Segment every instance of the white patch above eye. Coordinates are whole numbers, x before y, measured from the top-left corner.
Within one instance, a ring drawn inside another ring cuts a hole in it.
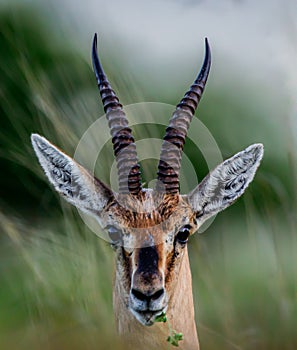
[[[168,234],[166,238],[166,241],[165,242],[171,245],[174,243],[175,233],[176,232],[172,232]]]

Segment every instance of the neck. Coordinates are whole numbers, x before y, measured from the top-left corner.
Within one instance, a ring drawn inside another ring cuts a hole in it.
[[[157,323],[149,327],[141,325],[134,317],[128,309],[123,296],[123,292],[121,282],[116,276],[114,286],[114,308],[118,332],[133,349],[168,349],[168,343],[166,340],[170,333],[168,325],[174,330],[179,333],[183,333],[184,340],[179,342],[180,349],[195,350],[199,349],[197,334],[194,316],[194,308],[192,292],[192,281],[187,249],[181,263],[180,270],[176,277],[175,285],[173,285],[173,291],[170,298],[166,314],[168,319],[167,323]]]

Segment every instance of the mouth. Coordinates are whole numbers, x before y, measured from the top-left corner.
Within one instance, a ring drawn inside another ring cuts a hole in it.
[[[155,323],[155,319],[163,313],[167,312],[166,311],[166,308],[164,308],[160,310],[155,310],[137,311],[131,308],[131,311],[134,316],[142,325],[147,326],[151,326]]]

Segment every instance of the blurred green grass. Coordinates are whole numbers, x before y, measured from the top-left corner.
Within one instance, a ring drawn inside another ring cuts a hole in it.
[[[0,270],[0,349],[104,349],[109,348],[126,349],[115,337],[112,304],[113,254],[108,245],[97,237],[84,225],[75,209],[60,200],[47,183],[33,153],[29,140],[30,132],[40,132],[71,155],[79,139],[90,124],[103,114],[90,65],[78,52],[67,46],[57,46],[55,37],[49,35],[47,24],[38,20],[38,12],[26,7],[13,11],[0,11],[0,67],[1,75],[0,104],[1,126],[0,132],[1,164]],[[272,107],[266,108],[267,94],[259,88],[254,95],[246,88],[235,86],[223,81],[214,87],[209,85],[198,114],[217,140],[225,158],[252,142],[263,142],[266,148],[264,161],[255,180],[244,197],[218,217],[205,234],[193,236],[189,244],[198,330],[202,349],[297,349],[297,276],[296,197],[294,172],[288,159],[290,155],[296,156],[296,151],[291,148],[286,133],[280,133],[277,123],[268,119]],[[131,103],[147,99],[162,100],[162,91],[148,81],[145,97],[135,88],[129,89],[132,78],[125,75],[125,69],[116,72],[110,63],[120,59],[113,57],[103,63],[109,76],[124,103]],[[207,173],[206,163],[190,141],[184,150],[195,166],[200,178]],[[162,137],[163,128],[138,127],[134,128],[138,140],[148,136]],[[172,87],[172,100],[166,102],[174,104],[180,97]],[[110,149],[105,152],[106,167],[111,166]],[[274,152],[274,144],[282,144],[283,148]],[[143,166],[144,174],[151,167],[150,163]],[[285,105],[285,101],[278,101],[278,109]]]

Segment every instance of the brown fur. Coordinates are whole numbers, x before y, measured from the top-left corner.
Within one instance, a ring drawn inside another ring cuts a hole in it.
[[[192,231],[196,230],[193,214],[187,202],[180,195],[168,195],[156,196],[151,192],[144,193],[139,197],[128,195],[119,199],[120,203],[109,208],[109,216],[112,211],[111,221],[119,223],[118,225],[123,231],[125,238],[133,240],[132,247],[117,247],[116,270],[114,285],[114,308],[118,332],[124,336],[127,343],[127,348],[131,347],[137,349],[168,349],[168,344],[166,340],[169,334],[167,324],[156,323],[149,327],[141,324],[129,310],[129,296],[133,276],[134,287],[144,293],[158,291],[163,285],[166,293],[168,319],[173,329],[184,334],[185,340],[180,342],[180,349],[199,349],[194,316],[194,310],[192,294],[191,274],[189,265],[187,247],[176,242],[174,238],[180,227],[187,224],[191,225]],[[140,250],[152,244],[158,256],[156,271],[152,271],[146,278],[137,273],[139,265],[139,258]]]
[[[121,217],[126,226],[133,228],[144,228],[153,227],[160,224],[169,218],[177,207],[180,201],[180,195],[175,195],[165,194],[163,195],[151,193],[142,193],[138,196],[126,195],[119,195],[117,199],[119,204],[114,207],[115,216]]]
[[[194,307],[192,293],[192,282],[187,249],[186,247],[180,268],[174,272],[174,276],[172,276],[169,290],[170,296],[167,312],[168,320],[172,328],[178,332],[182,332],[184,336],[184,340],[180,342],[179,348],[186,350],[199,350],[199,346],[198,341],[194,316]],[[160,349],[168,350],[168,342],[166,341],[169,334],[168,325],[165,323],[157,323],[150,327],[142,326],[127,309],[125,294],[122,281],[116,278],[114,284],[114,292],[113,296],[116,321],[118,331],[123,337],[127,345],[127,349],[139,349],[143,350]]]

